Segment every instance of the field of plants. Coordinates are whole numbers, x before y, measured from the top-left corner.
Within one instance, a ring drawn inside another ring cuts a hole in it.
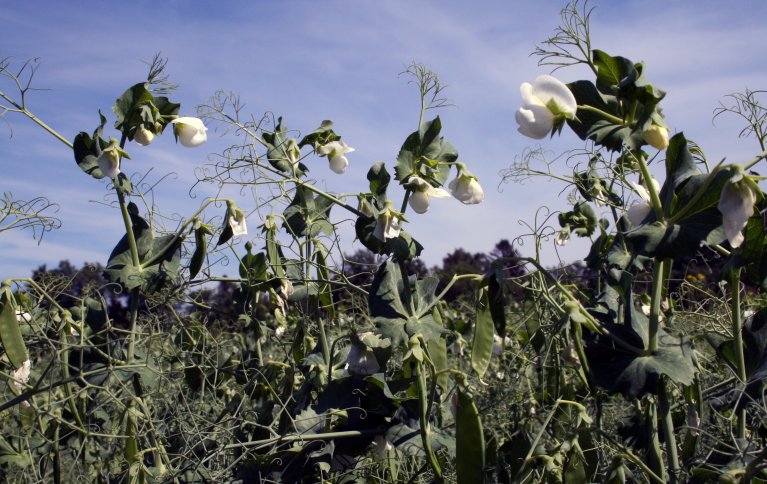
[[[435,198],[452,197],[481,212],[485,189],[499,180],[479,180],[445,136],[438,112],[449,103],[439,76],[416,62],[402,73],[421,94],[413,115],[395,160],[370,165],[362,193],[340,194],[310,176],[308,167],[325,161],[336,174],[344,174],[355,150],[328,119],[299,128],[276,114],[247,113],[237,95],[219,92],[193,115],[174,100],[164,58],[155,57],[144,80],[129,85],[112,106],[93,106],[94,122],[70,141],[35,115],[32,103],[34,64],[0,60],[0,108],[6,117],[37,123],[41,136],[54,136],[72,159],[72,176],[91,177],[96,190],[108,182],[110,203],[123,228],[111,253],[101,255],[101,263],[78,268],[66,264],[1,281],[0,303],[0,482],[459,482],[606,482],[767,482],[767,408],[764,397],[767,368],[767,258],[760,172],[767,156],[767,113],[756,90],[729,95],[714,115],[743,127],[741,142],[753,144],[753,159],[714,163],[705,156],[705,146],[669,130],[662,112],[665,92],[645,77],[643,64],[591,46],[589,5],[575,0],[562,11],[561,26],[533,52],[543,72],[521,88],[521,107],[515,112],[519,134],[539,141],[554,135],[569,139],[574,150],[552,160],[541,150],[529,149],[502,176],[505,182],[554,179],[565,194],[551,223],[536,226],[524,250],[503,239],[489,255],[457,251],[429,270],[418,257],[424,248],[408,231]],[[230,145],[199,172],[199,184],[254,189],[253,206],[240,206],[231,198],[190,199],[188,214],[165,215],[139,181],[124,172],[159,136],[174,137],[180,149],[202,149],[212,128],[224,134]],[[0,231],[54,229],[56,221],[45,198],[20,201],[7,192],[0,203]],[[591,243],[580,263],[546,268],[540,253],[576,237]],[[365,249],[347,255],[339,233],[348,224]],[[587,67],[591,77],[566,84],[554,76],[572,66]],[[403,199],[389,197],[396,185],[405,190]]]

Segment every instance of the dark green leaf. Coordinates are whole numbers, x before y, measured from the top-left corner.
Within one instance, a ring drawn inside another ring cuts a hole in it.
[[[386,193],[391,177],[386,169],[384,162],[378,161],[372,165],[367,174],[367,180],[368,178],[371,193],[382,203],[386,200]]]
[[[611,392],[619,392],[632,397],[639,397],[648,393],[656,393],[660,377],[665,375],[677,383],[684,385],[691,384],[696,373],[696,369],[693,360],[692,344],[688,338],[672,336],[662,328],[658,328],[658,349],[654,351],[649,350],[648,318],[634,307],[633,301],[629,298],[624,304],[624,324],[604,323],[603,327],[608,331],[608,335],[594,335],[585,348],[591,370],[597,383]],[[625,342],[629,347],[618,345],[610,335]]]
[[[637,79],[638,75],[632,61],[620,56],[613,57],[600,50],[593,50],[593,61],[597,68],[597,86],[601,92],[617,94],[622,86],[633,82]]]
[[[166,283],[177,280],[180,270],[180,251],[182,239],[171,235],[155,238],[148,223],[138,214],[138,210],[134,203],[129,203],[128,210],[131,218],[139,259],[139,266],[135,266],[127,234],[120,240],[111,253],[104,274],[109,281],[122,284],[129,289],[139,287],[146,293],[150,294],[159,291]]]
[[[298,145],[300,148],[309,145],[316,149],[317,147],[325,145],[333,141],[336,141],[342,139],[332,129],[333,122],[329,120],[324,120],[319,127],[302,138]]]
[[[389,239],[384,243],[374,236],[375,227],[377,222],[375,217],[359,216],[355,223],[356,236],[365,247],[376,254],[383,255],[391,254],[398,260],[408,260],[419,256],[424,247],[416,240],[411,237],[405,230],[401,230],[399,236],[394,238]]]
[[[635,125],[635,129],[606,119],[598,114],[580,109],[577,113],[577,119],[566,121],[573,131],[583,140],[590,139],[612,151],[622,151],[625,144],[631,150],[637,149],[643,145],[642,130]],[[568,87],[574,95],[579,105],[589,105],[614,116],[622,118],[620,104],[615,96],[600,93],[596,86],[589,81],[583,80],[568,84]]]
[[[721,223],[721,215],[716,208],[710,208],[704,211],[696,213],[682,220],[678,223],[669,225],[659,222],[646,223],[626,233],[625,240],[634,249],[633,253],[650,257],[667,258],[675,259],[696,253],[702,245],[714,245],[722,243],[726,238]]]
[[[106,122],[106,118],[99,111],[100,120],[100,124],[94,132],[92,138],[87,132],[81,132],[77,134],[73,142],[73,151],[76,162],[81,169],[87,174],[92,176],[97,179],[103,178],[104,176],[98,166],[97,160],[102,150],[109,146],[109,142],[103,139],[101,135],[104,126]]]
[[[273,167],[282,172],[289,175],[300,176],[308,171],[306,166],[299,162],[294,166],[291,162],[287,154],[289,143],[287,136],[287,127],[282,124],[282,118],[280,117],[272,133],[264,132],[263,139],[267,148],[267,159]]]
[[[383,336],[389,338],[394,346],[406,344],[410,337],[416,334],[421,334],[427,342],[435,341],[447,331],[435,322],[431,310],[436,301],[435,292],[438,282],[434,276],[415,281],[413,290],[408,294],[404,284],[399,265],[390,260],[384,262],[379,268],[370,289],[368,300],[370,312]],[[407,303],[408,297],[412,298],[413,311]]]
[[[285,225],[289,232],[294,236],[316,236],[322,233],[326,235],[333,235],[333,226],[329,219],[329,215],[334,203],[329,199],[318,194],[315,194],[306,187],[300,185],[297,186],[294,198],[290,205],[284,210],[285,221]]]
[[[439,136],[441,129],[441,121],[437,116],[434,120],[423,123],[418,131],[411,134],[403,144],[397,157],[397,164],[395,168],[396,179],[402,182],[415,173],[427,180],[433,181],[438,185],[443,185],[449,175],[450,166],[440,162],[446,162],[450,163],[456,161],[458,157],[458,152],[451,144]]]

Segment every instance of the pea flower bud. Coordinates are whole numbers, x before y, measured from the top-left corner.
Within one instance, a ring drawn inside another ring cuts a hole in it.
[[[669,144],[669,134],[668,129],[664,126],[652,123],[650,127],[644,130],[642,134],[644,141],[653,147],[659,150],[665,150]]]
[[[116,140],[112,140],[112,143],[102,151],[97,160],[99,168],[104,176],[113,179],[119,175],[120,171],[120,165],[121,155]]]
[[[155,135],[152,131],[146,128],[141,124],[137,129],[134,135],[134,141],[143,146],[147,146],[152,142]]]

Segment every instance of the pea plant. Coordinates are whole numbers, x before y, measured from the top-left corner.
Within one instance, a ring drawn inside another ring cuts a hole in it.
[[[94,126],[69,140],[38,118],[27,104],[34,66],[0,62],[0,72],[16,92],[0,91],[3,112],[24,116],[61,142],[96,189],[106,188],[122,229],[112,253],[104,255],[103,284],[75,287],[70,279],[20,277],[5,279],[0,288],[0,374],[7,382],[0,392],[0,473],[6,481],[191,482],[229,481],[248,482],[759,482],[767,480],[763,396],[767,314],[760,295],[765,285],[764,198],[755,169],[766,156],[764,114],[757,90],[730,96],[715,114],[746,122],[742,135],[757,138],[758,155],[740,163],[710,165],[701,147],[667,127],[660,107],[666,93],[645,78],[644,65],[591,47],[588,5],[574,1],[562,11],[562,26],[534,52],[543,67],[586,67],[594,78],[566,84],[547,74],[521,86],[522,106],[515,114],[521,135],[540,140],[569,128],[585,145],[565,158],[545,160],[542,150],[529,150],[503,178],[551,177],[571,189],[572,210],[557,212],[557,230],[547,220],[531,225],[534,257],[497,257],[484,274],[457,274],[445,279],[415,269],[423,247],[408,231],[436,198],[456,198],[435,203],[479,204],[485,198],[481,184],[445,137],[437,110],[448,105],[439,76],[416,62],[404,71],[420,94],[417,124],[388,162],[373,162],[355,194],[325,189],[357,159],[330,119],[304,130],[288,129],[288,120],[273,114],[250,115],[237,95],[219,91],[191,117],[174,101],[164,59],[154,57],[146,79],[124,90],[106,116],[100,109]],[[212,127],[232,142],[198,171],[199,182],[219,194],[192,204],[187,214],[167,217],[151,200],[155,186],[127,173],[146,166],[156,137],[171,133],[183,149],[203,146]],[[0,232],[31,226],[41,233],[58,227],[47,198],[16,202],[8,192],[0,221]],[[539,258],[544,242],[562,246],[575,236],[592,242],[585,266],[547,270]],[[345,269],[356,263],[342,252],[340,231],[347,225],[377,262],[369,278]],[[228,284],[227,296],[211,305],[204,292],[217,284]],[[472,296],[453,300],[450,289],[469,283]],[[253,194],[249,208],[226,195],[232,191]],[[324,171],[324,157],[332,174],[327,184],[311,177]],[[691,270],[698,257],[720,270]],[[224,308],[236,316],[225,322],[216,315]]]

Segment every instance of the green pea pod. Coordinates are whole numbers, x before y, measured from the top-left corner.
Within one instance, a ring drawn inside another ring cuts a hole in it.
[[[28,358],[28,355],[16,315],[16,310],[13,296],[9,288],[4,288],[3,293],[0,299],[2,303],[2,309],[0,312],[0,338],[5,352],[12,365],[18,370]]]
[[[487,289],[483,289],[480,297],[477,303],[474,333],[471,355],[471,365],[481,379],[483,377],[489,365],[492,354],[494,335],[494,325],[488,301]]]
[[[484,469],[485,465],[485,444],[481,420],[476,405],[470,395],[459,389],[457,393],[456,426],[456,468],[458,484],[479,484],[485,481]]]
[[[205,236],[207,231],[201,226],[195,230],[195,237],[196,247],[191,259],[189,269],[190,275],[190,279],[192,279],[198,274],[202,267],[207,251],[207,240]]]

